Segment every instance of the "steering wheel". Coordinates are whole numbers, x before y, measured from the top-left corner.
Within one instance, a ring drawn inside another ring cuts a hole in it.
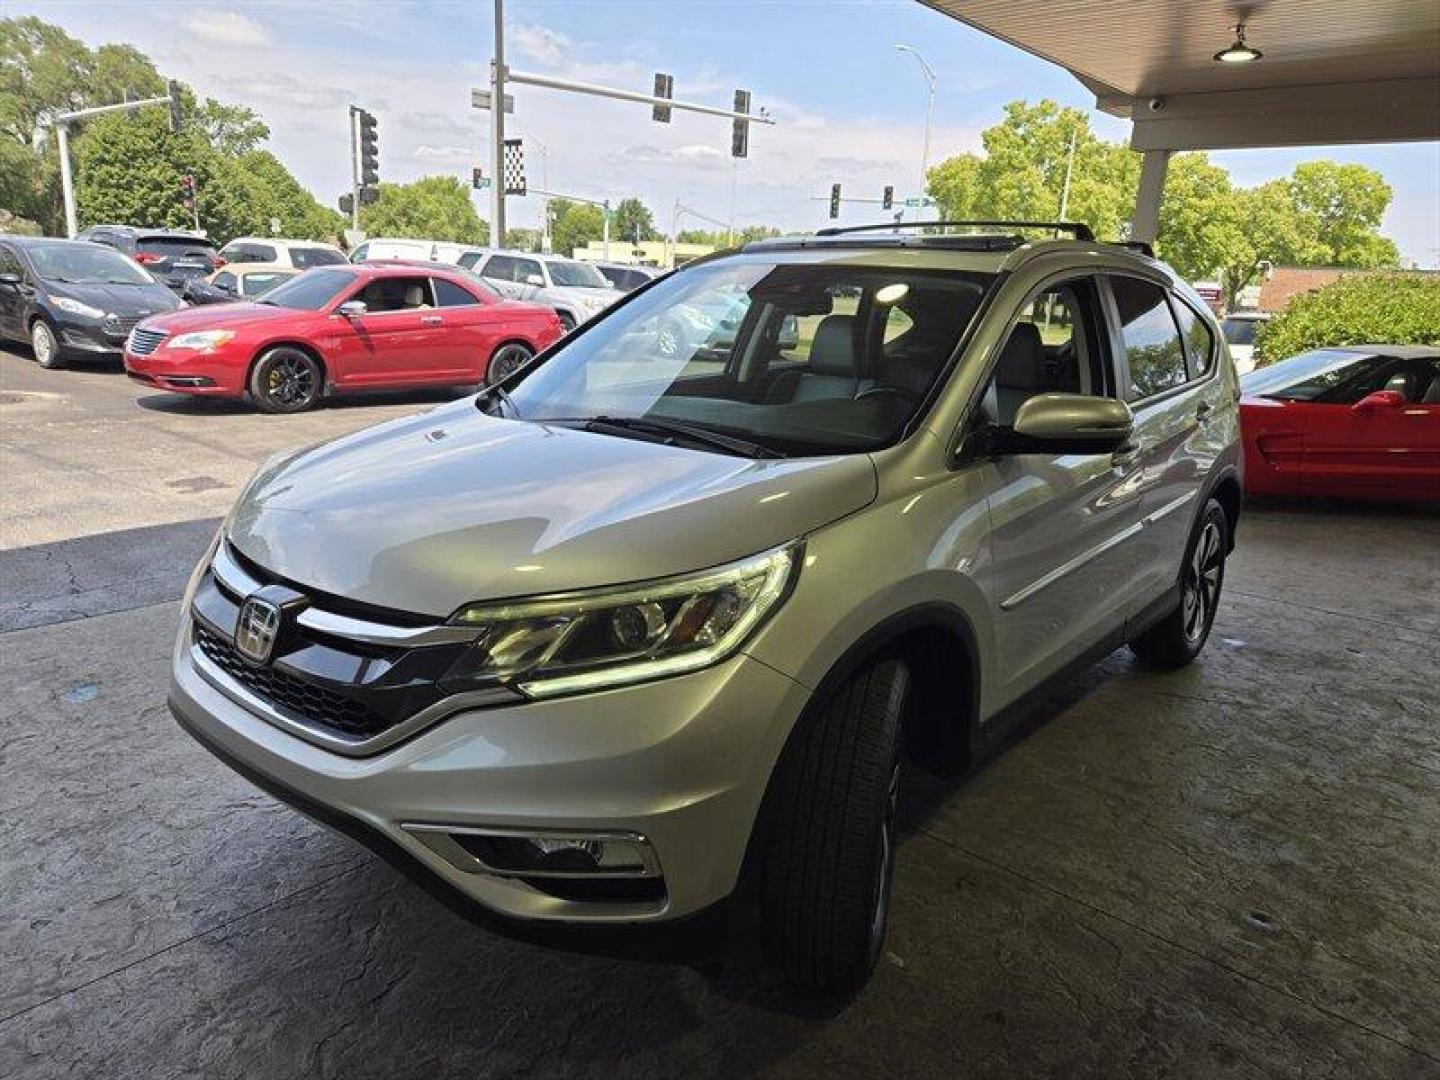
[[[898,398],[908,403],[918,403],[924,395],[903,388],[887,385],[877,385],[866,389],[855,395],[854,400],[864,400],[868,398],[885,396]]]

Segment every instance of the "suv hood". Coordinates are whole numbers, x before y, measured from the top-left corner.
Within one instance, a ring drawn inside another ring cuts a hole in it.
[[[486,417],[469,398],[422,416],[390,422],[262,467],[231,514],[226,531],[237,550],[263,567],[304,587],[373,605],[444,618],[466,603],[627,583],[708,568],[793,540],[870,503],[877,493],[875,470],[868,455],[786,460],[752,460],[562,427]]]

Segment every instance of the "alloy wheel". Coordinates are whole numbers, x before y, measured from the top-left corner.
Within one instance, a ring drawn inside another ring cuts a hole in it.
[[[872,961],[877,959],[884,942],[888,913],[891,879],[893,875],[896,826],[901,776],[901,764],[898,756],[892,768],[887,788],[885,805],[881,820],[875,896],[872,905],[872,916],[870,932],[870,949]]]
[[[36,361],[43,367],[50,367],[54,362],[59,348],[53,333],[45,322],[37,320],[32,330],[32,348]]]
[[[1186,568],[1182,599],[1182,625],[1187,641],[1194,642],[1201,639],[1213,620],[1218,603],[1223,554],[1220,531],[1214,521],[1207,521],[1197,539]]]
[[[265,384],[266,395],[275,403],[282,406],[294,406],[309,401],[316,389],[314,368],[304,358],[297,355],[285,355],[276,359],[266,375]]]
[[[487,382],[492,384],[502,381],[529,362],[533,355],[528,348],[519,344],[510,344],[502,347],[492,356],[487,371]]]

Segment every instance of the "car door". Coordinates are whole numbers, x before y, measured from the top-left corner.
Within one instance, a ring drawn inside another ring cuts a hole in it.
[[[25,340],[27,336],[24,322],[28,301],[28,275],[18,253],[8,245],[0,244],[0,274],[16,275],[19,280],[11,283],[0,283],[0,337],[16,340]]]
[[[501,295],[509,299],[519,299],[521,294],[521,287],[516,278],[516,259],[512,256],[504,254],[495,254],[488,258],[479,271],[480,275],[493,285]]]
[[[515,257],[514,280],[517,288],[516,299],[532,300],[538,292],[550,283],[544,268],[539,260],[521,257]]]
[[[1307,420],[1304,453],[1300,473],[1301,495],[1396,499],[1431,499],[1440,497],[1440,359],[1424,357],[1383,357],[1368,371],[1319,400],[1303,404]]]
[[[1139,457],[1142,532],[1134,546],[1137,609],[1158,600],[1178,584],[1180,569],[1203,481],[1223,447],[1218,421],[1224,388],[1217,376],[1217,344],[1203,320],[1161,282],[1133,275],[1106,275],[1113,323],[1121,349],[1124,396],[1134,412],[1135,425],[1132,442]]]
[[[1122,631],[1133,593],[1134,539],[1140,531],[1139,464],[1129,453],[1099,454],[1024,453],[991,458],[984,466],[992,539],[991,587],[999,690],[995,704],[1007,703],[1094,645]],[[1016,312],[982,400],[981,410],[995,426],[1010,427],[1025,399],[1052,391],[1115,397],[1119,383],[1097,283],[1090,275],[1069,275],[1037,285]]]
[[[494,304],[481,298],[478,285],[474,291],[446,278],[436,276],[430,280],[438,315],[442,320],[443,337],[442,343],[447,371],[459,381],[480,381],[489,358],[501,340],[505,329],[504,320],[494,318]]]
[[[416,273],[398,273],[374,276],[345,299],[365,302],[365,314],[351,317],[336,316],[340,321],[334,328],[338,352],[343,356],[342,371],[331,373],[339,385],[398,385],[442,381],[451,373],[444,346],[444,319],[436,310],[428,276]]]

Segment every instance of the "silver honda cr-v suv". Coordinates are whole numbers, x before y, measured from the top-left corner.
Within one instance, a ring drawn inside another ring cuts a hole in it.
[[[1167,267],[1142,253],[1089,239],[1028,241],[1001,223],[984,235],[856,231],[761,243],[692,265],[641,289],[484,394],[268,462],[238,501],[190,584],[173,665],[172,710],[194,738],[258,784],[391,856],[485,920],[528,934],[549,926],[571,937],[681,926],[724,909],[756,912],[773,955],[795,983],[826,990],[856,988],[873,968],[885,930],[902,760],[953,773],[996,745],[1022,697],[1061,670],[1128,643],[1142,662],[1168,668],[1193,660],[1211,628],[1241,501],[1237,383],[1220,331],[1205,304]],[[741,294],[747,310],[720,347],[699,341],[682,356],[658,348],[655,328],[671,309]]]

